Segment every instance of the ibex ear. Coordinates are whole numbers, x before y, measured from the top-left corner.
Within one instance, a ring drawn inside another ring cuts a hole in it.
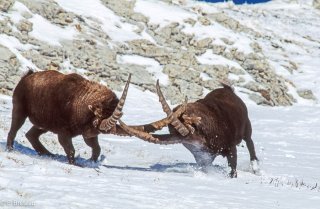
[[[93,112],[94,114],[95,111],[92,105],[88,105],[89,110]]]
[[[102,117],[101,109],[100,109],[97,107],[91,106],[93,105],[88,105],[89,110],[97,117]]]

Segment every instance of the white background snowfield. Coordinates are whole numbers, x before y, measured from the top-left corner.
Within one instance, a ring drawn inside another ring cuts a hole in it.
[[[0,95],[0,208],[94,208],[127,209],[132,208],[143,209],[159,208],[176,209],[194,208],[205,209],[213,208],[226,209],[232,208],[247,209],[268,209],[272,208],[291,209],[318,209],[320,205],[320,104],[316,101],[311,102],[295,96],[298,102],[290,107],[268,107],[258,106],[248,99],[241,89],[236,88],[236,92],[247,104],[253,128],[253,137],[261,171],[259,175],[253,174],[250,166],[249,155],[244,143],[238,147],[238,178],[232,179],[227,177],[229,169],[225,158],[217,157],[207,174],[197,170],[192,154],[181,145],[160,146],[144,142],[134,137],[120,137],[112,135],[100,135],[99,140],[103,152],[97,164],[87,161],[91,155],[91,150],[80,137],[74,138],[77,160],[84,168],[69,165],[64,152],[55,135],[48,133],[41,138],[46,147],[52,152],[58,155],[54,158],[39,157],[33,149],[24,135],[32,125],[27,121],[16,137],[15,152],[5,152],[6,138],[11,122],[12,99],[7,96]],[[266,19],[250,17],[246,12],[234,13],[226,9],[232,16],[248,21],[247,24],[255,25],[259,30],[285,36],[302,37],[306,33],[314,40],[318,41],[300,46],[299,56],[295,53],[297,48],[286,48],[286,56],[299,62],[300,67],[297,73],[283,75],[292,80],[300,87],[312,89],[316,97],[320,99],[320,42],[319,21],[319,12],[312,9],[308,0],[306,4],[298,3],[288,4],[278,0],[264,4],[252,6],[238,6],[241,11],[265,12]],[[165,117],[156,95],[148,91],[143,92],[131,84],[125,106],[123,120],[130,124],[143,124]],[[136,9],[152,16],[151,21],[165,23],[171,19],[185,19],[185,10],[176,7],[168,9],[167,5],[153,1],[137,0]],[[116,15],[102,11],[93,12],[95,4],[101,5],[98,0],[92,0],[88,7],[88,1],[69,1],[55,0],[64,8],[80,14],[84,12],[101,20],[119,22]],[[54,26],[35,15],[33,35],[37,38],[55,44],[59,44],[59,34],[65,38],[72,39],[75,31],[67,29],[55,36],[49,34],[37,33],[37,28],[41,31]],[[4,45],[16,54],[23,66],[34,66],[20,54],[18,49],[26,49],[31,46],[21,44],[16,39],[0,34],[0,44]],[[278,63],[284,56],[282,52],[270,51],[264,48],[271,63],[281,73],[281,67]],[[112,37],[123,40],[134,39],[134,35],[119,36],[116,28],[105,23],[105,31]],[[150,70],[160,71],[156,74],[162,81],[162,85],[167,82],[160,69],[152,60],[142,59],[133,60],[137,62],[145,62],[150,65]],[[150,4],[154,4],[168,14],[158,16],[151,10],[144,9]],[[292,24],[289,18],[294,15],[301,15],[301,22]],[[18,12],[24,8],[20,2],[13,5]],[[212,5],[201,3],[202,8],[214,10]],[[209,52],[200,58],[205,63],[208,56],[212,57]],[[131,57],[121,57],[122,62],[130,62]],[[218,62],[230,62],[220,58]],[[244,44],[247,40],[239,35]],[[275,14],[278,18],[276,23],[273,18]],[[222,8],[227,4],[216,4]],[[130,31],[130,26],[122,28]],[[158,133],[167,133],[166,129]],[[18,13],[13,15],[19,19]]]

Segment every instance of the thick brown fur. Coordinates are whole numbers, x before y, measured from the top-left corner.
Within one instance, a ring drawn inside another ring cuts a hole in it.
[[[68,157],[69,163],[75,163],[74,158],[74,150],[71,139],[78,135],[82,135],[87,145],[92,148],[92,160],[96,161],[100,154],[100,148],[97,137],[100,132],[92,123],[97,117],[92,111],[98,113],[103,118],[109,118],[118,104],[119,100],[111,90],[104,86],[88,80],[77,74],[72,74],[66,75],[59,72],[51,71],[35,72],[30,71],[20,80],[15,89],[13,95],[13,99],[12,122],[7,141],[7,147],[9,150],[13,149],[13,143],[17,132],[28,118],[34,126],[27,132],[26,136],[36,151],[41,155],[51,155],[51,153],[43,146],[39,140],[39,136],[45,132],[50,131],[57,134],[60,143],[63,147]],[[92,105],[91,111],[87,106]]]
[[[221,155],[227,158],[232,170],[230,175],[236,177],[237,153],[236,147],[243,139],[246,143],[250,154],[251,161],[257,160],[253,143],[251,138],[252,130],[246,106],[242,100],[234,93],[232,88],[224,84],[224,87],[211,92],[204,98],[192,103],[188,103],[185,114],[192,117],[201,117],[200,123],[193,125],[195,132],[185,137],[182,141],[183,145],[193,154],[197,163],[202,166],[209,166],[217,155]],[[174,136],[179,136],[179,134],[172,125],[169,125],[170,134]],[[182,116],[179,118],[184,124],[185,122]],[[173,111],[175,111],[181,106],[177,106]]]

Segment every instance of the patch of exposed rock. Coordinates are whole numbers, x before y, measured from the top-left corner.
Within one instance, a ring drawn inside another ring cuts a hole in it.
[[[66,11],[57,4],[54,0],[40,1],[20,0],[19,1],[27,6],[30,10],[32,12],[40,15],[51,22],[57,24],[64,26],[69,24],[73,22],[76,16],[72,13]]]
[[[313,0],[313,4],[314,8],[319,9],[320,9],[320,0]]]
[[[254,36],[259,37],[261,36],[261,34],[246,26],[242,24],[238,21],[229,16],[223,12],[218,13],[206,14],[205,14],[208,18],[209,19],[213,20],[234,31],[241,32],[243,32],[254,35]]]
[[[316,100],[316,98],[311,90],[307,89],[298,89],[297,92],[299,95],[301,97],[305,99],[312,100]]]
[[[275,73],[274,69],[272,69],[268,62],[264,57],[260,55],[255,53],[251,53],[245,56],[241,52],[239,56],[239,54],[235,53],[234,57],[244,69],[247,72],[253,77],[256,82],[252,83],[245,84],[244,87],[254,92],[259,93],[262,98],[257,99],[259,100],[253,99],[258,103],[266,104],[274,106],[283,105],[287,106],[292,104],[295,100],[288,92],[287,84],[285,79]]]
[[[21,72],[19,70],[20,64],[17,59],[15,55],[7,48],[1,45],[0,46],[0,55],[1,53],[0,60],[0,93],[3,93],[11,95],[14,88],[17,83],[20,79]]]
[[[18,24],[17,26],[18,30],[22,32],[23,33],[28,33],[32,31],[33,29],[33,23],[27,20],[21,20]]]
[[[7,18],[5,18],[2,20],[0,20],[0,33],[3,34],[10,34],[12,31],[12,27],[11,29],[10,24],[12,24],[11,20],[10,19],[6,17]]]
[[[154,91],[155,80],[143,64],[140,65],[117,63],[117,55],[138,55],[154,59],[159,62],[165,74],[169,76],[169,85],[163,89],[165,96],[174,104],[181,103],[187,95],[190,100],[195,100],[203,97],[204,89],[212,90],[220,86],[220,81],[228,81],[234,85],[248,89],[250,98],[259,104],[272,105],[291,105],[294,101],[293,97],[288,93],[287,81],[276,74],[263,54],[262,48],[254,41],[250,45],[254,53],[246,54],[233,47],[234,41],[224,38],[220,38],[221,44],[215,44],[215,37],[207,37],[199,39],[193,35],[182,32],[185,26],[181,23],[173,22],[162,27],[149,22],[149,18],[140,13],[134,11],[135,1],[100,0],[105,6],[121,17],[121,21],[129,23],[137,26],[136,34],[141,34],[144,30],[153,38],[154,42],[144,39],[138,39],[122,43],[114,43],[102,29],[100,24],[93,18],[81,17],[66,11],[53,0],[40,1],[18,0],[29,8],[32,13],[41,15],[52,23],[60,27],[73,26],[79,31],[78,37],[72,41],[63,41],[62,46],[53,46],[30,37],[29,33],[33,30],[33,24],[28,20],[33,14],[23,14],[24,19],[15,25],[9,18],[0,19],[0,32],[17,38],[21,43],[28,43],[35,46],[30,50],[20,52],[24,57],[30,60],[40,69],[63,70],[68,62],[70,70],[79,69],[85,69],[89,78],[96,81],[103,80],[114,90],[120,90],[127,78],[128,73],[132,73],[132,82],[143,89]],[[189,18],[182,22],[194,26],[198,21],[201,25],[208,26],[218,23],[234,31],[247,33],[254,37],[262,37],[256,31],[243,25],[238,21],[230,17],[225,12],[210,14],[198,11],[198,19]],[[2,47],[0,51],[8,54],[0,59],[1,77],[1,83],[0,88],[7,92],[12,90],[17,79],[19,64],[11,52]],[[204,54],[209,48],[213,53],[234,61],[238,62],[241,68],[232,67],[218,64],[205,65],[198,62],[197,56]],[[313,93],[302,89],[298,94],[302,97],[308,99],[314,99]],[[1,11],[8,11],[13,1],[1,1],[0,6]],[[247,83],[243,76],[248,73],[254,80]],[[183,4],[183,2],[167,0],[168,4]],[[206,79],[202,79],[203,72],[207,75]],[[14,26],[18,29],[13,31]]]
[[[0,11],[7,12],[12,6],[14,4],[15,0],[1,0],[0,3]]]
[[[110,9],[118,15],[124,18],[129,22],[132,23],[137,24],[137,22],[148,23],[149,19],[147,17],[140,13],[134,12],[134,7],[136,2],[135,0],[129,1],[109,0],[101,0],[101,1],[104,5]]]

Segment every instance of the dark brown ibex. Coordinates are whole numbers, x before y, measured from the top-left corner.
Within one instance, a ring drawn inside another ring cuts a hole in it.
[[[192,103],[185,103],[176,107],[172,112],[169,106],[166,102],[157,81],[157,90],[163,109],[168,116],[160,126],[155,126],[152,124],[137,126],[128,126],[119,119],[121,125],[128,133],[146,141],[158,144],[165,144],[182,143],[193,155],[198,165],[205,167],[210,166],[217,155],[221,155],[227,157],[228,163],[231,168],[230,177],[237,177],[236,167],[237,165],[237,150],[236,146],[243,140],[245,141],[250,154],[250,159],[252,163],[258,160],[255,153],[254,144],[251,138],[252,130],[246,106],[242,100],[235,94],[230,86],[226,85],[209,93],[205,98]],[[148,134],[164,127],[168,125],[170,134],[158,135],[160,134]]]
[[[101,133],[127,134],[118,126],[118,130],[116,124],[122,115],[122,110],[126,97],[130,81],[130,74],[120,100],[117,97],[111,90],[106,87],[95,82],[90,81],[77,74],[71,74],[67,75],[54,71],[34,72],[31,70],[20,80],[15,89],[13,95],[13,100],[12,121],[7,140],[7,149],[12,150],[17,131],[21,128],[28,116],[33,126],[25,135],[35,150],[41,155],[52,155],[42,144],[39,140],[40,135],[50,131],[58,135],[58,139],[66,154],[70,164],[75,164],[75,150],[72,143],[72,138],[78,135],[82,135],[86,144],[92,148],[92,160],[96,162],[100,154],[101,149],[98,142],[98,134]]]

